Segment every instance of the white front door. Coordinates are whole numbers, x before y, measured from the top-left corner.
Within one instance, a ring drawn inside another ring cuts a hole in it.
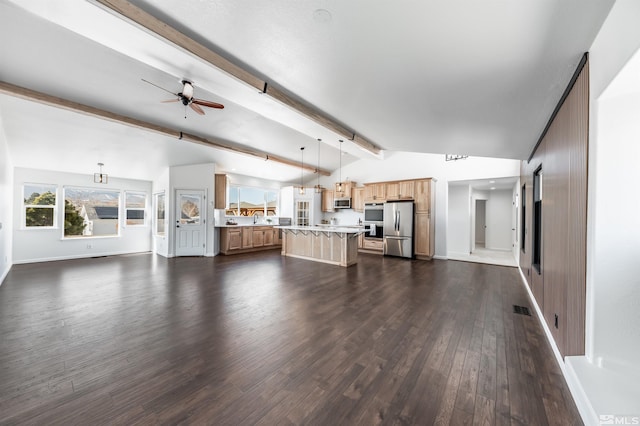
[[[203,190],[176,190],[176,223],[175,256],[203,256],[205,253],[205,220],[206,208],[205,195]]]

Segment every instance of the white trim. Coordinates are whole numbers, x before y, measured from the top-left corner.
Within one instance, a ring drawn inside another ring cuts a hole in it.
[[[5,270],[0,278],[0,287],[4,281],[4,280],[10,271],[12,266],[12,264],[10,264],[8,268]]]
[[[448,260],[448,257],[446,256],[439,255],[435,255],[434,254],[433,259],[444,260]]]
[[[567,358],[565,379],[581,416],[583,423],[587,426],[591,425],[595,426],[600,424],[599,418],[590,401],[583,387],[570,359]]]
[[[587,407],[583,405],[585,396],[580,394],[581,387],[576,387],[570,385],[575,383],[575,379],[570,376],[566,365],[544,318],[544,316],[534,296],[522,271],[521,267],[517,267],[522,279],[522,283],[528,294],[531,303],[534,307],[539,321],[545,333],[547,340],[551,347],[555,356],[557,362],[567,383],[570,392],[581,416],[583,422],[587,425],[591,425],[592,423],[587,422],[589,412]]]
[[[123,255],[145,253],[153,253],[150,251],[136,251],[132,252],[126,251],[117,251],[115,252],[111,252],[97,253],[76,255],[68,256],[52,257],[32,259],[14,261],[14,264],[25,264],[45,262],[67,260],[100,257],[108,256]]]

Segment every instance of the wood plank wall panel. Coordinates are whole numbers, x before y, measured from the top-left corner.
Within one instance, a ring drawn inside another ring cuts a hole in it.
[[[585,354],[586,288],[586,243],[587,209],[588,153],[589,105],[589,63],[587,62],[578,79],[571,94],[569,148],[570,163],[569,198],[569,210],[571,214],[567,215],[569,238],[568,258],[567,301],[566,327],[569,332],[566,337],[566,350],[564,354],[568,356]]]
[[[527,228],[525,253],[521,258],[521,266],[562,356],[584,354],[585,313],[586,297],[586,217],[588,130],[588,63],[586,64],[530,161],[523,162],[521,179],[527,186],[526,224]],[[531,266],[532,259],[533,173],[541,164],[543,173],[542,184],[543,193],[542,220],[542,274],[538,274]],[[556,314],[558,318],[558,328],[554,327]]]

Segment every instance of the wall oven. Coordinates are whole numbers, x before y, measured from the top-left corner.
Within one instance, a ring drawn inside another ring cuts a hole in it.
[[[384,235],[383,231],[384,215],[384,203],[366,203],[364,207],[364,223],[366,231],[364,235],[365,238],[382,240]]]

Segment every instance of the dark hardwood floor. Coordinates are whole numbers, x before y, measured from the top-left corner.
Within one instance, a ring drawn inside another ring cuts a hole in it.
[[[581,424],[578,412],[536,317],[514,314],[513,304],[531,307],[516,268],[450,261],[413,261],[360,254],[358,265],[346,268],[281,257],[278,251],[212,258],[166,258],[145,254],[14,266],[0,289],[0,424],[170,424],[265,425],[298,424],[325,425],[374,424],[405,425],[452,424],[562,425]]]

